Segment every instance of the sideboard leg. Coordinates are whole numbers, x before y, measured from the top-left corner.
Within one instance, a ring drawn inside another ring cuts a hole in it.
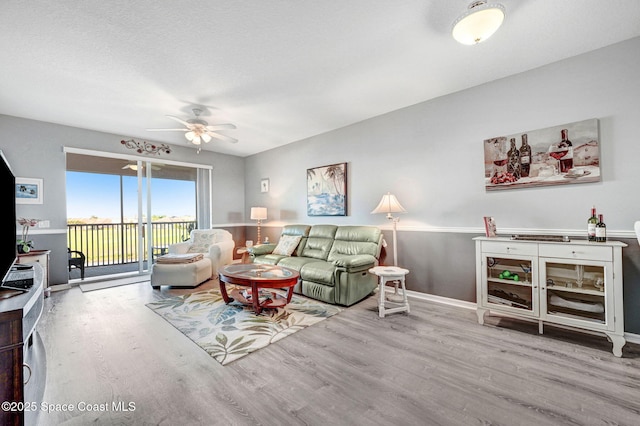
[[[488,311],[487,309],[479,308],[477,308],[476,312],[478,319],[478,323],[481,325],[485,324],[484,323],[485,316]]]
[[[609,338],[613,345],[612,351],[615,356],[618,357],[622,357],[622,349],[625,344],[626,344],[626,340],[623,336],[611,334],[606,334]]]

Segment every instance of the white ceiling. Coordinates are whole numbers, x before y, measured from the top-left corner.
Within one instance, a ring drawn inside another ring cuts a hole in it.
[[[451,24],[472,0],[125,0],[94,1],[80,0],[3,0],[0,10],[0,113],[160,142],[187,146],[183,132],[149,133],[146,128],[176,128],[176,123],[164,115],[190,116],[193,106],[200,106],[208,123],[233,122],[238,129],[223,132],[240,140],[236,145],[213,140],[204,149],[242,156],[246,156],[339,128],[365,119],[625,40],[640,35],[640,0],[502,0],[508,18],[494,37],[476,46],[461,46],[450,37]]]

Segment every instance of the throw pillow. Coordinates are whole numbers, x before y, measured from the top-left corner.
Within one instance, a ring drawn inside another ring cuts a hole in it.
[[[211,233],[199,233],[193,232],[193,238],[192,245],[188,248],[187,253],[206,253],[209,251],[209,247],[214,243],[214,235]]]
[[[298,245],[302,237],[300,236],[292,236],[286,235],[281,237],[276,247],[272,253],[279,255],[290,256],[294,251]]]

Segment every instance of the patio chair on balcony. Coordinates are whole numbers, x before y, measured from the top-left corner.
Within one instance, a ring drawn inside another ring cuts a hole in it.
[[[80,269],[81,279],[84,280],[85,270],[85,265],[86,257],[83,253],[79,251],[71,250],[68,247],[68,269],[70,274],[72,267],[75,268]]]

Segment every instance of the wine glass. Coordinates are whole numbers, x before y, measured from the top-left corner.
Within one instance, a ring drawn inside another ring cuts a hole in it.
[[[498,258],[488,257],[487,260],[487,264],[489,268],[489,276],[490,278],[494,278],[493,276],[493,272],[494,268],[493,267],[500,263]]]
[[[563,144],[552,144],[549,148],[548,152],[550,156],[557,160],[557,169],[559,173],[567,173],[570,167],[568,161],[561,160],[569,153],[569,147]]]
[[[493,157],[493,163],[494,165],[493,170],[492,177],[500,173],[506,173],[507,169],[508,157],[508,149],[507,144],[505,139],[498,138],[493,143],[493,151],[492,149]]]
[[[582,288],[583,284],[584,272],[584,265],[576,265],[576,270],[577,278],[576,283],[579,288]]]
[[[519,264],[524,273],[525,271],[525,282],[527,283],[531,282],[529,280],[529,273],[530,273],[532,269],[530,264],[526,264],[522,263],[523,264]]]
[[[594,287],[595,287],[600,291],[604,291],[604,280],[601,278],[597,278],[596,282],[594,283]]]

